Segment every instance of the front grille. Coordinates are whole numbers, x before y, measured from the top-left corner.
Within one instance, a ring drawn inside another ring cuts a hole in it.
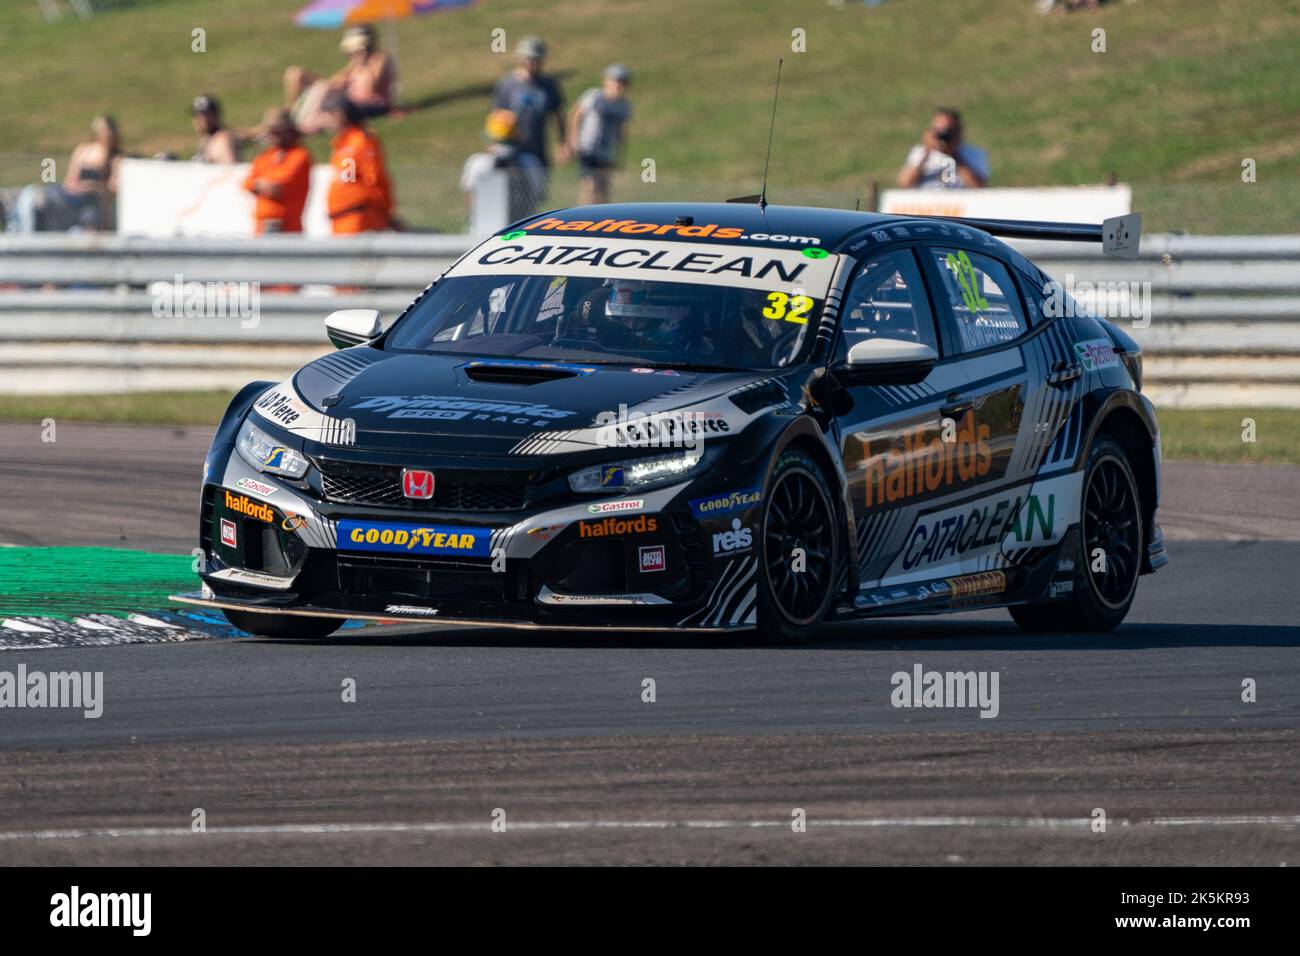
[[[434,601],[465,601],[498,602],[508,599],[515,573],[494,573],[489,559],[409,559],[341,554],[336,558],[340,585],[344,593],[384,598],[415,598]]]
[[[466,480],[435,473],[435,491],[432,499],[408,499],[402,494],[401,468],[388,466],[354,467],[345,468],[336,465],[321,469],[322,492],[329,502],[408,508],[412,510],[489,512],[519,511],[526,507],[528,492],[526,476],[504,480]]]
[[[322,487],[327,499],[335,502],[386,505],[403,504],[406,500],[402,494],[400,483],[385,477],[371,477],[363,476],[322,474]]]

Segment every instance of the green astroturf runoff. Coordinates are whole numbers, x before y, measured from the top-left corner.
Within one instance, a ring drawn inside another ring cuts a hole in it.
[[[29,616],[68,618],[84,613],[104,613],[116,615],[169,607],[168,594],[198,589],[199,580],[192,568],[193,558],[188,555],[171,555],[121,549],[89,547],[0,547],[0,617]]]

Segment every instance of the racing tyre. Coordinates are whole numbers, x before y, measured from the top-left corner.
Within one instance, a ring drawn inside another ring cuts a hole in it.
[[[1145,545],[1142,503],[1133,473],[1122,446],[1108,436],[1099,436],[1091,447],[1083,481],[1082,506],[1072,594],[1063,601],[1041,604],[1012,606],[1009,611],[1018,625],[1026,631],[1111,631],[1123,621],[1134,599]]]
[[[820,468],[806,453],[791,449],[779,457],[763,499],[758,546],[757,593],[757,620],[760,636],[771,642],[796,642],[808,640],[817,632],[832,602],[840,563],[840,535],[831,490]]]
[[[329,618],[294,615],[273,614],[223,609],[222,613],[233,626],[254,635],[282,639],[316,639],[325,637],[337,630],[345,621],[341,618]]]

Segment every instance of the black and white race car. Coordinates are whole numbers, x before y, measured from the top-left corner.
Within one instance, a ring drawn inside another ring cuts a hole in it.
[[[804,640],[827,621],[1006,605],[1024,628],[1110,630],[1126,616],[1140,577],[1167,562],[1158,523],[1159,437],[1153,406],[1142,394],[1140,348],[1115,325],[1091,316],[1027,259],[994,236],[1096,241],[1115,254],[1137,254],[1136,216],[1085,226],[919,218],[752,204],[660,204],[572,208],[535,216],[481,242],[438,278],[387,329],[370,309],[334,313],[325,326],[339,348],[280,383],[253,382],[232,400],[205,461],[201,512],[202,590],[175,599],[222,610],[237,627],[265,636],[323,637],[349,618],[528,627],[758,631],[770,640]]]

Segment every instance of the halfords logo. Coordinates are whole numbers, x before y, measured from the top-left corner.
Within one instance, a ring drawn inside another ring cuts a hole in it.
[[[274,512],[268,505],[254,501],[246,496],[233,494],[229,491],[225,491],[225,507],[229,510],[269,523],[274,521]]]
[[[990,432],[989,426],[977,422],[973,411],[968,411],[958,426],[953,441],[944,441],[940,433],[926,444],[927,427],[923,425],[904,431],[901,449],[894,447],[873,454],[870,440],[864,440],[865,506],[896,502],[968,481],[988,473],[991,466],[991,451],[987,443]]]
[[[426,470],[410,469],[403,469],[402,476],[402,487],[404,498],[420,500],[429,499],[433,497],[435,486],[435,478],[432,472]]]
[[[386,523],[344,520],[338,524],[336,546],[343,549],[438,555],[452,555],[485,557],[489,555],[491,530],[487,528],[396,525]]]
[[[657,522],[655,518],[643,515],[637,518],[624,520],[613,518],[606,518],[597,522],[591,522],[583,521],[579,522],[579,538],[619,536],[635,533],[642,533],[653,532],[657,530]]]
[[[764,233],[747,233],[740,227],[726,227],[715,224],[670,224],[648,223],[630,219],[618,220],[605,219],[597,221],[581,220],[565,220],[549,216],[528,226],[528,230],[598,233],[620,235],[664,236],[782,242],[810,245],[820,245],[820,237]]]

